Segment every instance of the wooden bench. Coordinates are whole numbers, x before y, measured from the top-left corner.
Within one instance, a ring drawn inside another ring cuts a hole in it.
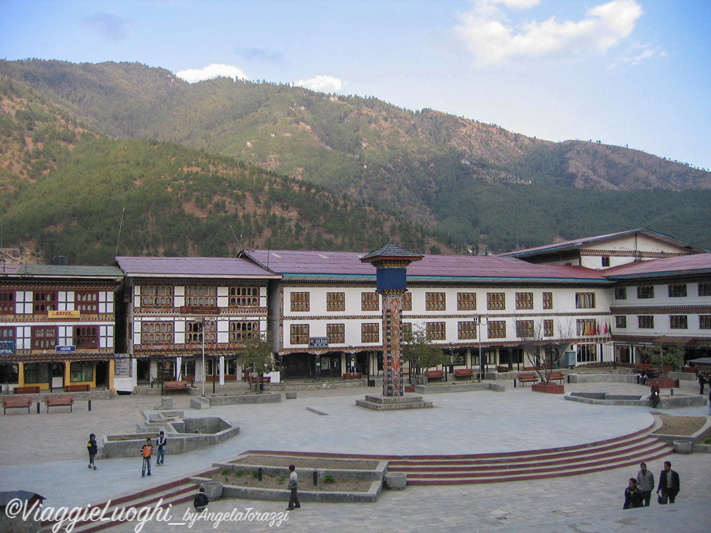
[[[518,375],[518,379],[519,383],[526,383],[528,382],[535,383],[539,380],[538,379],[537,375],[534,373],[519,373]]]
[[[501,373],[510,371],[508,366],[497,366],[497,372]]]
[[[441,370],[427,370],[429,371],[425,371],[425,375],[428,381],[432,380],[433,379],[437,379],[442,380],[444,377],[444,372]]]
[[[454,370],[454,374],[455,378],[468,378],[472,379],[473,377],[473,369],[465,368],[461,369],[456,369]]]
[[[565,377],[561,371],[551,371],[550,375],[548,377],[549,381],[551,381],[558,380],[561,384]]]
[[[13,390],[13,394],[36,394],[40,392],[40,387],[41,386],[38,385],[34,386],[27,386],[15,387]]]
[[[29,415],[32,402],[32,398],[28,396],[18,396],[16,397],[9,397],[3,398],[3,404],[4,414],[6,414],[6,409],[11,408],[27,408]]]
[[[46,396],[44,399],[46,406],[48,412],[50,406],[69,406],[71,411],[73,411],[74,395],[57,395],[55,396]]]
[[[163,381],[163,392],[176,391],[183,391],[188,392],[188,383],[184,381]]]
[[[347,380],[357,379],[361,379],[362,377],[362,373],[360,372],[353,372],[351,373],[344,373],[342,379]]]
[[[271,376],[262,376],[261,381],[261,383],[270,383],[271,381]],[[250,382],[255,385],[258,381],[259,377],[255,375],[251,376],[250,377]]]
[[[90,390],[90,385],[88,384],[75,384],[71,385],[65,385],[64,388],[64,392],[89,392]]]

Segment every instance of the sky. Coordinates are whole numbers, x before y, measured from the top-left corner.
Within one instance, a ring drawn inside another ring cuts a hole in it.
[[[216,75],[294,84],[329,93],[374,97],[410,110],[430,108],[550,141],[592,140],[641,150],[711,171],[711,41],[706,30],[711,20],[711,0],[138,0],[0,0],[0,58],[11,60],[34,58],[79,62],[130,61],[167,69],[193,83]]]

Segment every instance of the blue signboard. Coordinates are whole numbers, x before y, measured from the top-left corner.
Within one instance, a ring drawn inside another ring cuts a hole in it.
[[[310,337],[309,340],[309,347],[328,347],[328,337]]]
[[[0,355],[10,355],[14,354],[15,348],[15,340],[0,340]]]
[[[55,348],[57,353],[72,353],[76,352],[76,347],[72,345],[67,345],[69,346],[56,346]]]
[[[381,291],[384,290],[406,290],[406,268],[382,268],[377,270],[376,276],[377,282],[377,290]]]

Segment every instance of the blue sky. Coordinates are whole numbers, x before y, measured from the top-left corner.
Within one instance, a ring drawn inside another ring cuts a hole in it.
[[[295,83],[326,92],[372,96],[408,109],[432,108],[555,142],[570,139],[592,140],[634,148],[711,170],[711,42],[706,33],[711,17],[711,0],[141,0],[0,0],[0,56],[10,60],[32,58],[67,60],[73,62],[131,61],[165,68],[191,81],[212,75],[226,75],[273,82]]]

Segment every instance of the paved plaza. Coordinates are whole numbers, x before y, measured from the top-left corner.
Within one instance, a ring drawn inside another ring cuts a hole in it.
[[[274,404],[226,406],[202,410],[189,409],[189,396],[173,395],[176,409],[184,409],[186,417],[222,416],[242,428],[239,435],[220,445],[176,456],[167,453],[165,467],[154,466],[152,477],[141,478],[139,450],[134,458],[97,460],[98,471],[87,469],[86,443],[90,432],[103,435],[135,433],[136,425],[143,422],[142,410],[153,410],[161,398],[144,393],[93,402],[90,412],[86,401],[78,401],[73,412],[9,413],[0,420],[0,490],[30,489],[48,498],[44,505],[73,507],[102,502],[203,471],[217,461],[225,462],[250,449],[372,454],[469,454],[550,448],[592,442],[627,434],[652,425],[651,408],[595,405],[565,401],[562,396],[533,393],[529,387],[509,388],[504,392],[489,391],[426,395],[436,406],[432,409],[379,413],[356,407],[354,401],[374,392],[374,388],[299,391],[297,399]],[[624,468],[578,476],[533,481],[436,487],[410,486],[404,491],[384,491],[376,504],[307,503],[279,525],[255,521],[223,523],[216,529],[231,531],[312,531],[325,528],[343,531],[510,531],[531,530],[599,532],[632,529],[663,531],[682,526],[685,532],[708,531],[711,521],[711,454],[669,455],[681,478],[681,492],[676,504],[621,511],[627,479],[636,475],[637,468]],[[210,504],[210,513],[265,513],[283,513],[287,503],[230,499]],[[213,519],[179,526],[188,504],[171,509],[171,521],[148,521],[141,531],[216,531]],[[605,382],[566,385],[566,391],[644,394],[649,390],[641,385]],[[707,406],[660,411],[676,415],[707,416]],[[696,382],[683,382],[677,393],[698,394]],[[650,469],[658,478],[662,459],[649,462]],[[109,531],[135,531],[136,524],[124,524]],[[247,390],[245,385],[233,386],[232,392]]]

